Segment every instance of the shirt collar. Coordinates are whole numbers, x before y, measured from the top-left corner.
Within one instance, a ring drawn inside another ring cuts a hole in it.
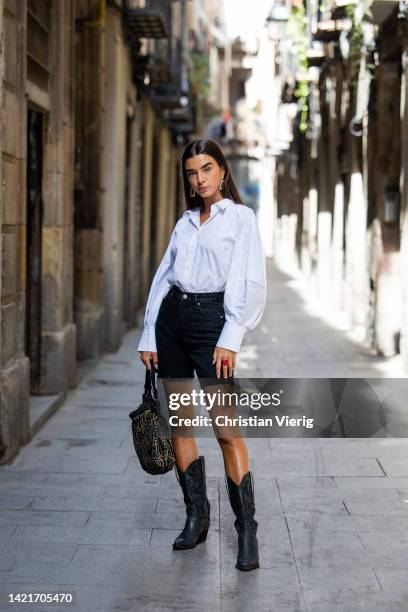
[[[225,198],[211,205],[210,212],[210,217],[211,217],[217,212],[220,210],[223,210],[229,206],[229,205],[234,204],[234,202],[228,198]],[[200,212],[201,207],[199,205],[198,207],[191,209],[186,210],[184,213],[186,215],[194,215],[192,214],[198,215]]]

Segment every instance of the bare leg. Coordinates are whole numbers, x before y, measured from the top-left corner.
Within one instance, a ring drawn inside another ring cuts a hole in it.
[[[237,416],[235,406],[231,405],[218,406],[216,403],[211,410],[211,416],[213,419],[213,429],[222,452],[225,472],[233,481],[239,485],[243,476],[249,471],[249,466],[248,451],[239,426],[235,425],[216,425],[215,420],[217,416],[226,416],[233,418]],[[206,386],[206,392],[216,395],[218,389],[227,393],[234,393],[234,384],[230,385],[212,386]]]
[[[249,471],[247,450],[240,427],[232,419],[236,418],[235,394],[233,394],[234,384],[224,386],[225,394],[220,394],[220,405],[214,406],[211,410],[213,429],[223,453],[224,464],[229,501],[236,517],[234,525],[238,534],[238,552],[236,568],[245,571],[259,568],[258,542],[256,535],[258,524],[254,519],[255,507],[252,478],[252,472]],[[218,416],[231,417],[227,418],[217,420]]]
[[[194,438],[188,438],[173,436],[172,439],[173,448],[177,467],[184,472],[190,464],[193,461],[198,458],[199,455],[196,443]]]
[[[243,476],[247,473],[249,469],[248,452],[243,438],[234,437],[230,438],[217,438],[220,445],[223,456],[225,472],[236,484],[240,484]]]
[[[181,428],[177,427],[177,435],[172,435],[172,443],[177,467],[184,472],[191,463],[193,461],[199,457],[199,455],[194,435],[194,429],[187,427]],[[176,393],[180,394],[185,393],[191,393],[192,389],[192,383],[190,382],[163,380],[164,390],[168,399],[170,394]],[[182,406],[174,413],[181,417],[190,418],[195,417],[194,406]]]

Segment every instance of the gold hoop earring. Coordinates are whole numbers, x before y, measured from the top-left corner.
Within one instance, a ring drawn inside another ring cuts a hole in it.
[[[224,178],[222,178],[219,188],[219,189],[221,192],[223,188]]]
[[[195,197],[196,194],[194,188],[190,187],[190,197]]]

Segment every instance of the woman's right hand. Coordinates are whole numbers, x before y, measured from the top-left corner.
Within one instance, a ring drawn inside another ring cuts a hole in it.
[[[157,352],[143,351],[139,351],[140,356],[140,360],[144,363],[145,367],[149,370],[151,369],[151,359],[153,359],[153,364],[155,369],[157,370],[158,368],[158,361]]]

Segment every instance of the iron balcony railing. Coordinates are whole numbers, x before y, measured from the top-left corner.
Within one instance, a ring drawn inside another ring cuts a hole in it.
[[[171,34],[171,3],[166,0],[147,0],[145,8],[140,8],[131,0],[125,0],[124,11],[124,21],[129,34],[135,39],[145,38],[152,39],[168,38]]]

